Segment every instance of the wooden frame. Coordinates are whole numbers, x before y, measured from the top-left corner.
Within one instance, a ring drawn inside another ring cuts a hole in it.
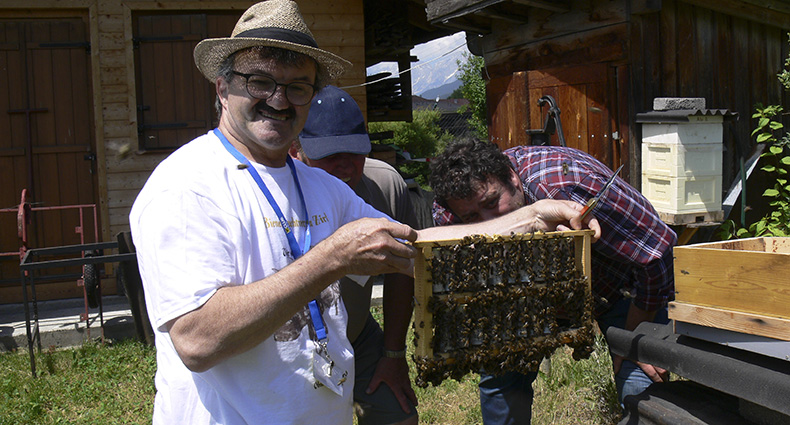
[[[575,358],[588,354],[592,344],[592,301],[590,283],[590,249],[592,230],[579,231],[485,236],[480,235],[463,238],[414,243],[422,254],[415,260],[415,363],[417,367],[417,385],[437,384],[447,378],[459,379],[468,372],[497,367],[497,372],[536,370],[540,361],[561,345],[568,345],[576,349]],[[558,325],[557,318],[568,321],[567,325]]]
[[[674,247],[674,261],[676,300],[669,305],[669,318],[678,323],[686,323],[751,335],[755,335],[790,342],[790,313],[787,308],[790,303],[790,283],[786,280],[790,270],[790,238],[772,237],[752,238]]]
[[[731,310],[746,313],[789,319],[790,287],[787,277],[790,273],[790,238],[764,237],[674,247],[674,262],[676,301],[689,304]]]

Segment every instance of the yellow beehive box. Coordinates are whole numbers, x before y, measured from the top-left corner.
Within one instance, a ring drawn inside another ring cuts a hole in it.
[[[458,239],[414,243],[422,254],[415,261],[415,360],[418,386],[435,385],[448,378],[459,379],[467,373],[481,370],[525,372],[536,369],[542,358],[564,343],[574,347],[578,357],[590,352],[592,341],[592,319],[589,275],[591,230],[579,231],[467,237]]]
[[[790,249],[790,238],[762,237],[674,247],[674,265],[676,296],[674,305],[670,307],[670,319],[780,339],[790,340]]]

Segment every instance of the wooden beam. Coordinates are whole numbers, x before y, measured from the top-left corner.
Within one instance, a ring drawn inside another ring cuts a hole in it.
[[[486,27],[476,24],[472,23],[467,20],[463,19],[456,19],[452,20],[446,20],[442,21],[432,22],[432,25],[459,30],[465,31],[477,34],[484,34],[482,35],[490,34],[492,30],[490,26]]]
[[[466,15],[471,14],[488,7],[504,2],[505,0],[486,0],[482,1],[462,0],[449,0],[445,1],[433,1],[428,3],[426,8],[427,18],[434,26],[437,22],[448,21],[452,19],[462,17]]]
[[[636,15],[652,13],[659,12],[663,8],[662,0],[634,0],[631,5],[631,12]]]
[[[785,29],[790,28],[790,3],[780,0],[683,0],[685,3],[706,8],[733,16],[740,17],[772,26]]]
[[[678,302],[669,302],[669,318],[676,321],[753,335],[757,335],[780,340],[790,341],[790,320],[772,316],[759,315],[738,311]]]
[[[541,0],[512,0],[514,3],[522,5],[534,7],[551,11],[561,13],[565,13],[570,11],[570,7],[566,2],[560,1],[556,1],[552,2]]]
[[[492,19],[508,22],[515,24],[522,24],[527,22],[527,17],[514,14],[510,14],[497,11],[490,9],[484,9],[474,13],[477,15],[486,17]]]

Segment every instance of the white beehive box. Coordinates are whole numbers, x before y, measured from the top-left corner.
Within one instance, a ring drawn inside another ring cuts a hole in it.
[[[670,177],[662,175],[649,175],[643,174],[642,181],[642,193],[653,205],[662,217],[672,215],[682,216],[699,214],[708,216],[709,220],[719,220],[722,199],[721,195],[722,175],[691,177],[686,176],[678,177]]]
[[[702,110],[675,110],[671,111],[656,111],[638,116],[642,121],[642,192],[657,210],[664,221],[674,224],[683,224],[702,221],[716,221],[722,219],[722,146],[724,114]]]

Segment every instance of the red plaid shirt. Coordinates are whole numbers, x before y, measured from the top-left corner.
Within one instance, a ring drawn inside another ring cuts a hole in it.
[[[658,309],[674,298],[674,280],[672,247],[678,242],[675,232],[661,220],[649,201],[618,176],[592,213],[601,225],[602,238],[592,245],[592,265],[591,269],[592,287],[596,303],[596,314],[602,313],[623,296],[634,297],[636,306],[649,311]],[[591,156],[577,149],[546,146],[522,146],[503,151],[510,159],[522,182],[527,204],[541,199],[571,200],[583,204],[599,192],[613,171]],[[434,203],[433,216],[436,226],[461,222],[451,212]]]

